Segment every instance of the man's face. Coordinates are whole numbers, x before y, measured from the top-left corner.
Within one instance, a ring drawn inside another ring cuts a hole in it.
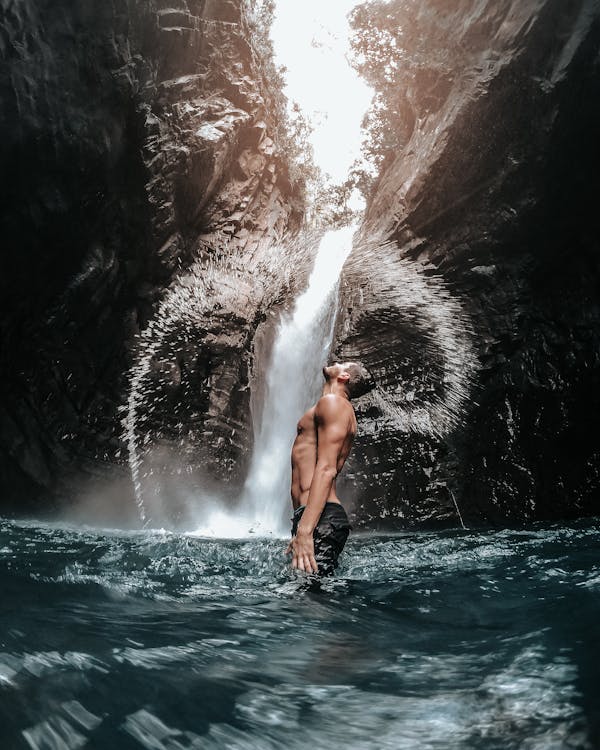
[[[337,373],[336,371],[340,363],[334,362],[335,363],[330,363],[324,366],[322,371],[324,377],[326,381],[330,381]]]

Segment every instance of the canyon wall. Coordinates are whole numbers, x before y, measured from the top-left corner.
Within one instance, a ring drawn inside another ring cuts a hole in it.
[[[598,197],[600,186],[600,44],[599,3],[590,1],[484,2],[466,0],[453,6],[447,25],[453,49],[460,50],[467,64],[445,70],[437,58],[437,76],[416,75],[403,92],[405,146],[385,164],[371,197],[362,234],[366,249],[358,249],[344,277],[345,294],[337,337],[337,356],[361,359],[398,407],[431,409],[442,393],[424,392],[430,371],[444,373],[444,354],[426,332],[428,299],[421,300],[416,318],[389,299],[409,294],[401,268],[409,268],[437,281],[460,307],[454,311],[456,330],[466,332],[477,361],[464,364],[472,384],[461,418],[440,436],[394,424],[372,394],[360,401],[358,445],[342,483],[342,492],[352,500],[356,522],[372,525],[459,522],[459,511],[466,524],[509,524],[597,513],[600,473],[599,404],[600,298]],[[379,260],[400,262],[398,273],[365,288],[364,280]],[[433,0],[420,6],[423,15],[437,5]]]
[[[165,450],[179,453],[182,466],[198,466],[223,495],[239,493],[252,443],[251,409],[259,394],[254,349],[267,351],[273,335],[270,312],[292,300],[305,279],[307,249],[288,240],[301,225],[304,204],[277,143],[276,106],[246,13],[238,0],[113,0],[107,3],[21,0],[2,4],[0,96],[2,211],[0,398],[0,501],[3,512],[40,512],[74,501],[82,488],[114,481],[116,502],[136,514],[122,425],[132,365],[141,359],[149,324],[164,335],[144,377],[148,397],[136,436],[152,435]],[[339,481],[356,525],[507,524],[593,514],[600,481],[598,212],[596,206],[600,177],[600,35],[598,3],[591,0],[462,0],[446,12],[450,47],[464,53],[463,65],[453,66],[432,49],[437,75],[419,74],[402,89],[402,145],[385,160],[372,192],[357,248],[345,269],[336,338],[336,355],[365,362],[379,389],[356,403],[360,428],[355,449]],[[413,6],[425,16],[444,4],[431,0]],[[283,240],[293,260],[281,265],[276,249]],[[188,314],[176,316],[183,295]]]
[[[273,102],[241,2],[230,0],[112,0],[106,3],[36,0],[2,3],[0,96],[2,188],[0,419],[0,480],[3,510],[21,513],[59,505],[96,478],[123,478],[121,504],[130,505],[131,490],[119,410],[127,391],[127,373],[136,356],[136,337],[155,313],[166,291],[196,263],[217,258],[242,268],[265,247],[299,225],[304,208],[289,180],[287,164],[274,142]],[[264,313],[251,289],[245,297],[241,290],[234,310],[213,309],[205,322],[202,349],[181,351],[171,367],[171,398],[186,381],[202,396],[196,428],[221,449],[201,454],[209,475],[224,481],[235,481],[230,466],[247,453],[250,441],[248,384],[253,334]]]

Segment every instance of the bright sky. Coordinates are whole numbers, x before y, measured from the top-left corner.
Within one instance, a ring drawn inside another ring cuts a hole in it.
[[[349,26],[346,16],[360,0],[276,0],[275,20],[271,31],[275,50],[276,64],[286,66],[286,94],[290,101],[296,101],[314,129],[311,138],[317,165],[336,183],[344,181],[354,159],[360,156],[361,131],[360,123],[369,105],[373,92],[357,74],[345,58],[349,48]]]

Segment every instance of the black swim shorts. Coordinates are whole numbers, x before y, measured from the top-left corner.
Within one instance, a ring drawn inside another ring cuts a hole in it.
[[[344,547],[350,531],[350,526],[347,515],[342,505],[338,503],[327,502],[313,532],[315,552],[315,557],[318,567],[318,576],[331,576],[338,563],[338,558]],[[294,513],[292,520],[292,536],[296,535],[298,525],[306,506],[300,506]]]

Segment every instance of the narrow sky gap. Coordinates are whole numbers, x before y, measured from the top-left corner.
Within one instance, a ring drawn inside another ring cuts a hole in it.
[[[334,184],[344,181],[354,160],[360,157],[362,119],[369,106],[373,92],[349,64],[349,48],[350,30],[347,15],[358,4],[356,0],[302,0],[277,0],[274,21],[271,33],[274,45],[276,64],[285,66],[286,94],[291,103],[297,102],[306,118],[314,129],[311,137],[316,163]]]

